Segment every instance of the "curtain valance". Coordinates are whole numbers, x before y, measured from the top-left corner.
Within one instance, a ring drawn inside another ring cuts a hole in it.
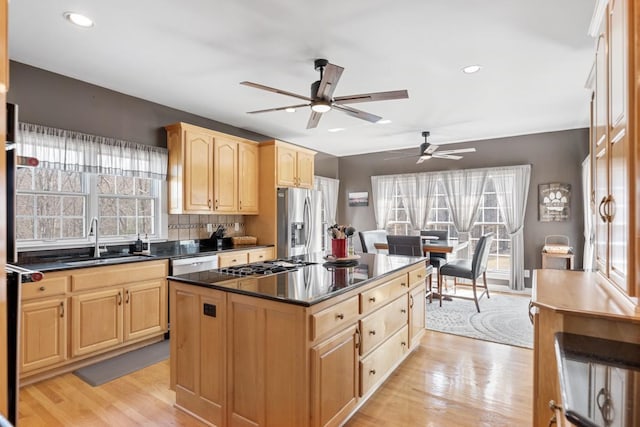
[[[21,122],[19,126],[19,132],[17,148],[17,154],[37,158],[41,166],[45,168],[69,171],[94,173],[129,176],[144,178],[166,179],[167,171],[167,149],[116,139]]]

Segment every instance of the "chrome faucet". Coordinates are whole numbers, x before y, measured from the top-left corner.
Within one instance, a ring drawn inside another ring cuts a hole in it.
[[[90,225],[88,236],[93,236],[95,237],[94,242],[94,257],[99,259],[100,255],[99,242],[98,219],[97,217],[93,217],[91,220]]]

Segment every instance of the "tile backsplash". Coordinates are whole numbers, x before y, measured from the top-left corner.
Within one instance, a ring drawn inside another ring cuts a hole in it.
[[[195,215],[184,214],[180,215],[168,215],[168,240],[206,239],[212,234],[207,231],[207,224],[212,224],[214,232],[217,228],[221,224],[225,229],[225,237],[240,236],[244,235],[244,215]],[[234,230],[236,222],[239,226],[239,231]]]

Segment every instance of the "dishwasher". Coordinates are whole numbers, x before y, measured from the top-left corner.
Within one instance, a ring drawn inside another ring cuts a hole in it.
[[[212,255],[198,256],[175,259],[171,259],[171,275],[178,275],[199,272],[206,271],[218,268],[218,254]]]

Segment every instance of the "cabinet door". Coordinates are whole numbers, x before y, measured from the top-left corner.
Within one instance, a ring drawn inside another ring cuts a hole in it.
[[[597,268],[606,275],[608,275],[608,251],[609,225],[604,214],[604,203],[609,193],[608,160],[607,143],[608,127],[608,92],[607,88],[608,76],[606,22],[604,19],[596,45],[594,105],[594,146],[592,151],[594,160],[594,200],[596,211],[596,221],[595,225],[596,237],[595,255]]]
[[[425,332],[426,322],[426,312],[425,314],[426,306],[426,291],[424,285],[420,285],[410,291],[409,296],[409,347],[413,348],[418,345]]]
[[[354,325],[315,347],[311,351],[312,378],[312,426],[327,426],[340,425],[357,404],[358,400],[359,371],[358,366],[358,347],[359,335],[358,328]]]
[[[124,289],[124,341],[143,338],[161,333],[167,330],[166,279],[158,279],[156,280],[129,286]]]
[[[67,301],[65,297],[58,297],[36,302],[22,304],[21,323],[20,373],[52,365],[67,359]]]
[[[629,243],[629,185],[629,175],[628,160],[634,154],[630,149],[630,142],[627,132],[627,91],[629,86],[627,80],[627,40],[626,17],[626,0],[611,0],[609,5],[609,136],[610,198],[606,206],[606,211],[610,218],[609,253],[609,278],[624,291],[633,294],[635,290],[627,290],[627,268],[631,268],[627,262],[627,250]]]
[[[297,152],[297,186],[304,188],[313,188],[314,178],[314,155],[309,154],[305,152]]]
[[[236,212],[238,208],[238,143],[232,140],[219,137],[216,137],[215,141],[214,164],[214,210],[217,212]]]
[[[277,187],[293,187],[297,186],[297,154],[296,150],[287,147],[279,146],[276,148],[277,154]]]
[[[222,253],[218,255],[218,267],[226,267],[244,264],[247,264],[249,261],[249,256],[247,251],[235,251],[227,253]]]
[[[201,133],[194,131],[186,130],[185,135],[184,184],[184,212],[212,212],[213,208],[213,176],[214,142],[211,136],[205,133]]]
[[[252,144],[240,143],[238,153],[239,162],[238,181],[238,189],[239,193],[238,210],[241,214],[258,214],[258,182],[259,170],[258,147]]]
[[[77,356],[101,350],[108,349],[123,342],[123,289],[112,289],[110,290],[94,292],[78,295],[72,297],[72,356]]]

